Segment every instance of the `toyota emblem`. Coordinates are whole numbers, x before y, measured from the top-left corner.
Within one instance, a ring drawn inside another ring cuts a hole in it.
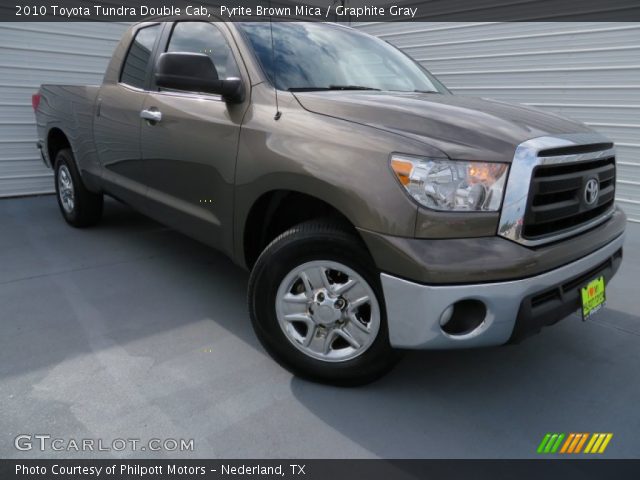
[[[598,198],[599,192],[599,181],[595,178],[591,178],[586,182],[584,190],[584,199],[587,205],[591,205],[595,204]]]

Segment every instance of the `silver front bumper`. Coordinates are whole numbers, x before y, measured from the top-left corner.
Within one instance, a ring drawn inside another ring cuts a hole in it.
[[[412,349],[443,349],[477,347],[501,345],[507,342],[512,334],[520,306],[524,298],[589,271],[609,258],[623,246],[624,234],[610,243],[581,259],[543,274],[518,280],[492,283],[442,286],[422,285],[385,274],[380,274],[386,305],[390,342],[393,347]],[[443,332],[440,326],[440,317],[449,306],[458,301],[467,299],[478,299],[486,305],[487,313],[481,325],[468,334],[452,336]]]

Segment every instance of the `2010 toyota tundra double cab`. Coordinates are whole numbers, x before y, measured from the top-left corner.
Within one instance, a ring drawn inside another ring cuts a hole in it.
[[[297,374],[320,381],[343,385],[367,383],[391,369],[401,349],[444,349],[489,346],[515,342],[577,311],[586,319],[605,304],[605,287],[621,264],[625,216],[614,204],[616,166],[613,142],[578,122],[519,105],[454,95],[420,65],[388,43],[345,26],[319,23],[230,23],[164,18],[132,25],[117,47],[100,86],[43,85],[33,99],[43,161],[54,169],[57,198],[64,220],[76,227],[92,226],[101,218],[104,194],[111,195],[145,214],[219,250],[250,271],[248,300],[251,320],[261,343],[276,360]]]

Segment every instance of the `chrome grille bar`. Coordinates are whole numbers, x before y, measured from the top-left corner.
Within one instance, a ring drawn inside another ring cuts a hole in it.
[[[540,166],[546,165],[577,164],[615,157],[615,148],[609,148],[581,153],[550,156],[538,154],[546,150],[558,149],[590,145],[612,143],[605,137],[596,133],[585,133],[538,137],[524,142],[517,147],[510,170],[498,230],[498,235],[527,246],[537,246],[557,241],[577,234],[594,227],[608,219],[612,214],[614,210],[613,206],[598,216],[573,227],[552,233],[539,238],[525,238],[524,229],[530,193],[535,169]]]

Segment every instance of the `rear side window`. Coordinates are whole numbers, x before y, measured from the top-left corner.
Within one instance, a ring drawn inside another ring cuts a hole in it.
[[[232,52],[223,35],[218,28],[209,23],[203,22],[180,22],[175,25],[172,33],[167,50],[169,52],[177,52],[200,53],[209,55],[215,65],[219,79],[225,79],[233,77],[240,77],[239,71]]]
[[[121,73],[120,82],[142,89],[145,85],[146,75],[156,39],[160,32],[160,24],[140,29],[136,34],[125,59]]]

